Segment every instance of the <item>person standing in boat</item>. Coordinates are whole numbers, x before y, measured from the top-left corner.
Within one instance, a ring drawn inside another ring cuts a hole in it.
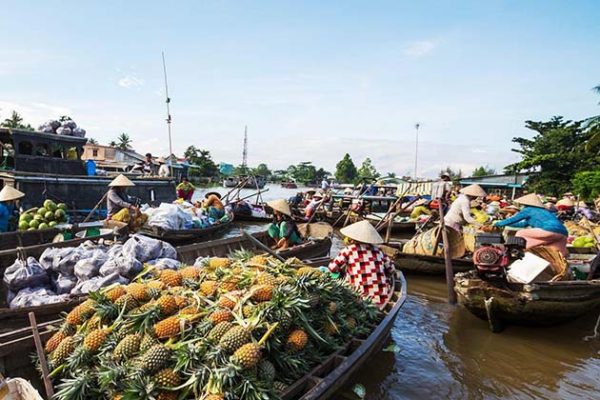
[[[142,171],[144,175],[152,175],[150,176],[156,175],[156,167],[153,161],[152,154],[148,152],[145,156],[145,159],[142,164]]]
[[[18,217],[18,212],[16,204],[17,200],[22,198],[26,195],[11,186],[5,185],[0,192],[0,233],[8,232],[13,230],[16,228],[11,220],[16,220]]]
[[[330,263],[328,267],[331,272],[342,272],[346,274],[346,278],[353,287],[361,293],[363,297],[368,298],[377,305],[383,305],[392,292],[392,277],[395,270],[393,262],[377,245],[384,242],[375,228],[366,219],[358,222],[341,229],[340,232],[348,239],[349,243]]]
[[[432,185],[432,189],[431,198],[432,200],[441,199],[444,205],[448,205],[452,191],[452,183],[450,177],[447,173],[442,173],[439,180]]]
[[[220,193],[216,192],[209,192],[205,194],[205,199],[203,203],[203,208],[207,209],[208,216],[218,222],[225,214],[225,208],[222,202]]]
[[[187,176],[182,176],[181,181],[176,187],[177,195],[178,199],[182,199],[186,201],[191,202],[195,191],[195,186],[189,181]]]
[[[494,222],[494,226],[499,227],[512,227],[523,228],[516,233],[517,237],[523,238],[527,241],[526,248],[528,249],[540,246],[546,246],[551,247],[559,251],[563,256],[567,256],[567,243],[568,231],[555,214],[545,208],[544,205],[536,194],[528,194],[515,200],[515,202],[525,207],[512,217],[499,221]]]
[[[163,157],[159,157],[157,161],[160,166],[159,167],[158,172],[158,176],[162,178],[166,178],[170,176],[170,169],[165,160]]]
[[[459,195],[455,201],[451,205],[447,213],[444,218],[444,222],[446,226],[450,227],[459,232],[462,232],[462,227],[469,224],[478,227],[483,226],[471,214],[471,202],[475,200],[479,197],[485,197],[486,193],[479,185],[473,184],[460,190]]]
[[[303,242],[302,241],[301,235],[296,224],[292,218],[291,210],[287,201],[283,199],[267,202],[267,205],[273,209],[274,213],[274,220],[268,227],[267,234],[274,240],[275,244],[274,248],[279,249],[284,249]]]
[[[123,210],[134,211],[136,207],[131,202],[126,192],[128,187],[134,187],[135,185],[132,181],[122,174],[119,174],[109,185],[109,190],[107,194],[107,219],[111,219],[116,214]]]

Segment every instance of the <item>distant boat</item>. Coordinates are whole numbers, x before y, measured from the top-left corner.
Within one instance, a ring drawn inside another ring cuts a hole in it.
[[[248,189],[261,189],[265,187],[266,183],[266,179],[261,176],[249,176],[251,177],[243,176],[231,176],[233,177],[228,177],[224,179],[222,183],[223,187],[228,188],[233,188],[238,186],[241,182],[245,182],[242,187]]]
[[[285,182],[281,182],[281,187],[284,188],[291,189],[295,189],[298,187],[296,183],[292,181],[283,181]]]

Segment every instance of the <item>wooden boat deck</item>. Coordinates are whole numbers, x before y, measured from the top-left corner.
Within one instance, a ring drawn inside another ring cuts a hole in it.
[[[380,246],[383,251],[394,260],[396,267],[406,273],[432,275],[445,275],[445,262],[444,257],[440,256],[409,254],[405,253],[400,250],[402,243],[392,243],[392,244]],[[453,271],[456,273],[469,271],[475,268],[470,258],[452,259]]]

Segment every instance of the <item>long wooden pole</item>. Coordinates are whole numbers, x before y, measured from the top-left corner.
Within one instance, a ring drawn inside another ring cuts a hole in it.
[[[90,212],[83,221],[83,223],[87,222],[93,214],[101,205],[105,200],[108,194],[108,192],[106,192],[101,199]]]
[[[281,261],[285,263],[285,259],[280,255],[267,246],[265,245],[253,236],[242,229],[240,229],[240,231],[244,237],[245,237],[255,244],[258,247],[265,251],[269,254],[275,257]]]
[[[31,327],[37,354],[39,358],[40,364],[42,371],[42,376],[48,400],[54,398],[54,392],[52,384],[49,377],[49,371],[47,362],[44,350],[39,333],[37,323],[34,312],[29,312],[28,315]]]
[[[443,203],[440,198],[439,208],[440,220],[440,228],[442,232],[442,237],[444,252],[445,267],[447,288],[448,294],[448,300],[449,304],[456,304],[457,300],[455,291],[454,290],[454,275],[452,263],[452,259],[450,251],[447,232],[445,228]],[[437,245],[434,249],[434,256],[437,249]]]

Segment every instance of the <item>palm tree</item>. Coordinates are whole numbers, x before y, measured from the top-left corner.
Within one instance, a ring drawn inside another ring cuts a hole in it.
[[[118,142],[117,147],[122,150],[127,150],[132,146],[130,146],[132,141],[127,133],[122,133],[117,139]]]
[[[114,140],[110,142],[109,145],[111,147],[117,147],[117,145],[116,140],[115,142]]]
[[[98,141],[97,140],[93,138],[89,138],[87,141],[88,144],[93,145],[98,145]]]

